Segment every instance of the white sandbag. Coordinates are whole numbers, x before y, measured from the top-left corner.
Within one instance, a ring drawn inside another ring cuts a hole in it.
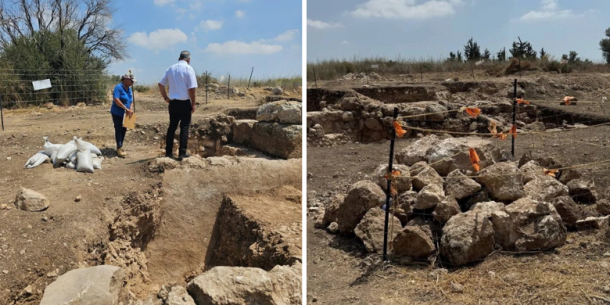
[[[95,169],[101,169],[102,163],[102,159],[100,158],[93,158],[92,162],[94,170]]]
[[[75,153],[72,153],[66,161],[74,164],[78,163],[76,162],[77,156],[77,151],[73,152]]]
[[[75,169],[75,167],[74,163],[71,162],[66,164],[66,168],[73,169]]]
[[[45,162],[49,160],[49,156],[46,155],[45,151],[40,151],[33,156],[28,160],[24,166],[24,168],[29,169],[36,167]]]
[[[79,151],[77,154],[77,160],[76,171],[79,172],[83,172],[92,173],[94,172],[93,163],[93,158],[91,157],[91,153],[87,150],[83,150],[85,151]]]
[[[75,141],[77,146],[77,150],[84,150],[86,149],[93,153],[97,155],[101,155],[102,154],[100,150],[96,146],[91,143],[85,141],[80,138]]]
[[[76,137],[73,138],[75,139],[61,146],[58,151],[57,156],[57,162],[62,163],[69,158],[71,154],[75,152],[77,150],[76,143],[75,144]]]
[[[57,162],[57,157],[58,151],[56,151],[52,154],[51,158],[52,164],[53,162],[53,167],[56,168],[60,166],[61,164]]]
[[[46,155],[51,156],[54,152],[58,151],[61,145],[59,144],[52,144],[52,143],[48,141],[48,136],[47,138],[46,136],[42,138],[46,141],[45,142],[43,146],[43,150]]]

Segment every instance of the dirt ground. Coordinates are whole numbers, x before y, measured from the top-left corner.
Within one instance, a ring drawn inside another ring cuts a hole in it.
[[[379,255],[367,255],[362,242],[355,236],[332,235],[325,230],[314,228],[310,212],[307,225],[308,261],[308,304],[610,304],[610,228],[588,231],[568,231],[567,244],[553,251],[527,254],[496,252],[477,264],[459,268],[452,268],[418,261],[409,265],[384,264],[369,268],[367,262],[378,260]],[[328,147],[308,147],[308,166],[307,171],[308,201],[324,202],[335,194],[346,194],[350,186],[357,181],[367,179],[377,166],[388,162],[390,141],[369,144],[353,143]],[[608,149],[610,126],[599,126],[556,133],[550,132],[532,135],[519,135],[516,140],[516,159],[527,153],[535,157],[554,157],[562,167],[607,160],[610,156]],[[580,123],[588,124],[586,117],[608,119],[607,112],[598,110],[610,106],[599,102],[602,96],[609,93],[609,75],[560,75],[537,74],[523,76],[532,82],[542,77],[560,84],[578,83],[582,88],[577,91],[586,102],[573,106],[558,106],[562,111],[579,114]],[[610,164],[605,164],[579,169],[583,176],[593,179],[600,197],[605,197],[605,189],[610,186]],[[363,83],[317,82],[319,87],[345,90]],[[562,96],[557,90],[543,98],[537,98],[532,104],[558,103]],[[395,153],[406,147],[417,138],[397,139]],[[448,74],[441,75],[424,75],[424,79],[433,81],[456,76]],[[506,141],[493,140],[503,150],[509,152],[511,145],[510,139]],[[491,81],[510,84],[512,77],[488,79]],[[464,286],[463,293],[453,291],[452,282]],[[385,86],[391,81],[371,83],[370,86]],[[468,98],[476,98],[477,92],[470,92]],[[393,80],[394,85],[407,83],[405,81]],[[476,75],[480,81],[484,76]]]
[[[197,215],[215,207],[196,206],[198,214],[187,209],[211,193],[220,205],[223,190],[231,185],[217,186],[210,178],[189,170],[167,181],[161,175],[148,171],[147,163],[158,156],[160,141],[166,131],[143,127],[127,133],[124,147],[129,156],[124,159],[116,158],[114,136],[108,101],[105,105],[78,107],[32,108],[4,110],[4,122],[6,131],[0,132],[0,298],[0,304],[38,304],[46,286],[67,271],[81,267],[103,264],[107,256],[111,225],[118,217],[117,211],[124,210],[128,195],[148,193],[159,201],[161,206],[179,203],[180,208],[169,209],[162,221],[158,235],[160,239],[172,238],[170,227],[184,228],[187,223],[198,223]],[[49,162],[30,170],[23,169],[23,163],[42,148],[44,135],[53,143],[66,143],[76,135],[98,146],[106,157],[101,169],[92,174],[79,173],[65,168],[53,169]],[[215,100],[199,105],[193,117],[193,121],[220,113],[229,108],[258,106],[268,93],[261,89],[249,89],[247,98],[236,97],[229,100]],[[136,95],[136,112],[138,116],[138,126],[152,126],[168,122],[167,106],[158,94]],[[164,266],[159,267],[159,252],[154,252],[156,248],[167,249],[172,245],[161,246],[147,240],[151,266],[150,277],[144,280],[146,286],[135,293],[146,296],[147,289],[159,288],[167,278],[165,274],[171,253],[166,253]],[[16,209],[13,202],[20,187],[30,188],[43,194],[49,199],[50,207],[43,212],[27,212]],[[200,193],[180,198],[165,186],[165,192],[152,192],[160,183],[171,187],[172,183],[201,189]],[[187,232],[193,239],[184,238],[175,242],[191,243],[207,237],[200,232]],[[183,283],[185,273],[200,271],[190,266],[171,280]],[[300,98],[296,91],[290,95]],[[78,196],[83,198],[78,202],[74,199]],[[204,103],[203,97],[199,97],[199,102]],[[147,239],[152,237],[138,236]]]

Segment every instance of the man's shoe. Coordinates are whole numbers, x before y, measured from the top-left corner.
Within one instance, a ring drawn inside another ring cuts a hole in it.
[[[125,158],[127,154],[126,154],[122,148],[118,148],[117,151],[117,155],[122,158]]]
[[[190,157],[190,154],[186,153],[184,154],[180,154],[178,158],[178,161],[183,161],[185,159]]]
[[[165,157],[173,159],[175,157],[171,154],[165,154]]]

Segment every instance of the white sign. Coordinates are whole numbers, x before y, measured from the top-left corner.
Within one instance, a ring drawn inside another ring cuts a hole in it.
[[[50,79],[44,79],[46,80],[34,81],[32,82],[35,91],[45,89],[51,88],[52,87],[51,84]]]
[[[374,69],[378,69],[379,67],[379,65],[375,64],[370,66],[372,67],[370,68]]]

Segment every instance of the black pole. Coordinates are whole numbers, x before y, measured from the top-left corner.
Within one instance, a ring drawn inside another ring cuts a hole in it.
[[[249,89],[250,84],[254,68],[255,67],[252,67],[251,74],[250,75],[248,84],[247,88]]]
[[[513,109],[513,126],[516,126],[516,117],[517,97],[517,79],[515,79],[514,82],[514,90]],[[513,133],[512,138],[512,146],[511,151],[513,158],[515,155],[515,137]]]
[[[228,90],[227,95],[228,93],[228,99],[230,99],[230,73],[228,76]]]
[[[383,255],[383,261],[387,261],[387,238],[389,218],[389,214],[391,202],[390,203],[391,195],[391,188],[392,176],[393,158],[395,138],[396,132],[392,125],[391,132],[391,141],[389,161],[387,186],[386,191],[385,217],[384,230]],[[394,115],[393,117],[396,121],[398,114],[398,109],[397,106],[394,110]]]
[[[317,83],[317,78],[315,70],[315,67],[313,67],[313,71],[314,77],[315,87],[318,88]]]
[[[208,103],[208,73],[206,70],[205,75],[206,75],[205,80],[205,99],[207,105]]]

